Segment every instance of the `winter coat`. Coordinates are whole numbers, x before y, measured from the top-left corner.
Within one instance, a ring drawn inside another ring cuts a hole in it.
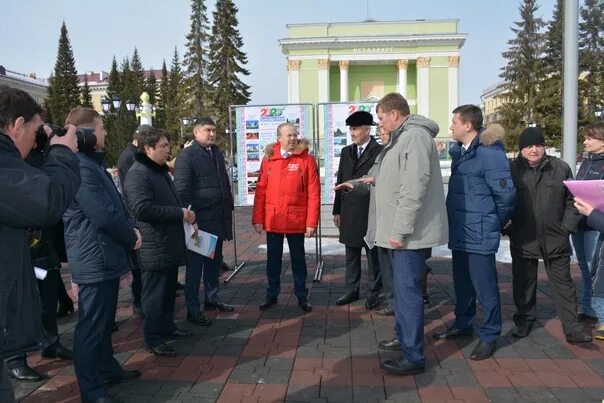
[[[446,243],[448,228],[445,208],[444,191],[438,155],[434,139],[440,129],[435,122],[420,115],[409,115],[401,126],[391,133],[390,140],[374,163],[381,165],[375,178],[376,222],[375,245],[391,250],[390,240],[406,241],[406,249],[418,249],[429,248]]]
[[[604,179],[604,153],[596,154],[589,153],[585,159],[582,162],[576,175],[576,180],[600,180]],[[588,223],[586,217],[582,216],[578,227],[582,230],[587,231],[593,230]]]
[[[0,222],[0,359],[11,357],[23,352],[32,351],[39,348],[39,342],[43,336],[40,307],[38,302],[37,289],[28,242],[28,230],[50,227],[61,219],[61,215],[75,195],[80,183],[80,177],[77,157],[65,146],[59,145],[51,146],[42,169],[37,169],[23,161],[19,152],[10,138],[0,131]]]
[[[232,240],[232,212],[234,208],[234,203],[230,183],[226,169],[224,157],[218,146],[211,145],[212,155],[195,140],[192,145],[182,150],[175,162],[174,175],[174,183],[183,207],[191,206],[196,215],[196,219],[199,229],[215,235],[222,239]]]
[[[121,186],[120,191],[123,193],[124,186],[126,175],[131,167],[135,160],[135,155],[137,152],[137,147],[130,143],[129,143],[120,155],[118,162],[118,174]]]
[[[523,257],[533,259],[542,258],[542,249],[546,256],[551,258],[556,257],[570,256],[572,251],[568,236],[577,230],[580,219],[580,215],[574,206],[573,196],[562,181],[572,179],[572,173],[570,167],[561,159],[546,155],[540,165],[532,169],[520,154],[510,165],[512,176],[517,192],[517,204],[508,233],[510,238],[510,247],[522,252]]]
[[[135,155],[135,161],[128,173],[124,186],[126,196],[142,236],[142,246],[137,252],[138,259],[142,270],[169,270],[186,263],[186,250],[183,226],[183,213],[176,189],[170,176],[166,165],[160,166],[143,154],[139,153]]]
[[[449,181],[447,200],[447,209],[449,224],[449,248],[452,250],[486,255],[496,253],[499,247],[502,229],[511,217],[516,203],[516,194],[503,144],[504,131],[500,125],[494,124],[475,137],[462,156],[462,143],[453,144],[449,152],[452,157],[451,174]]]
[[[592,291],[594,297],[604,298],[604,246],[595,253],[599,253],[598,266],[593,278]],[[587,223],[589,227],[600,232],[600,236],[598,241],[598,245],[604,245],[604,213],[603,211],[594,209],[591,214],[587,218]]]
[[[133,223],[128,217],[124,203],[111,177],[104,168],[104,153],[78,153],[82,183],[73,201],[63,216],[68,261],[73,281],[78,284],[93,284],[116,279],[130,270],[131,266],[130,252],[136,243],[136,236]]]
[[[356,192],[336,191],[333,208],[333,215],[340,215],[339,238],[339,242],[351,247],[361,247],[365,245],[364,237],[367,231],[367,227],[370,199],[369,194],[363,194]],[[371,138],[359,159],[357,156],[357,145],[350,145],[343,148],[341,153],[336,184],[342,183],[353,179],[357,179],[367,175],[369,171],[383,147],[377,143],[375,139]]]
[[[281,154],[280,143],[267,145],[261,167],[255,193],[252,220],[252,224],[262,224],[266,232],[285,233],[304,233],[307,227],[317,228],[320,208],[320,182],[316,163],[313,157],[309,154],[306,142],[300,141],[296,150],[286,160]]]

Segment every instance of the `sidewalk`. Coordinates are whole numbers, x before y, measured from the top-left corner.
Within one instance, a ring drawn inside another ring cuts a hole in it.
[[[344,257],[342,253],[324,256],[324,275],[321,283],[309,283],[313,313],[304,315],[297,306],[287,254],[284,260],[285,271],[278,307],[264,312],[257,310],[265,295],[265,238],[252,231],[249,208],[240,208],[236,210],[238,261],[247,261],[241,272],[226,286],[221,284],[221,299],[236,306],[236,312],[229,314],[210,314],[214,323],[208,327],[197,327],[185,321],[184,295],[179,295],[176,304],[177,323],[196,332],[192,337],[172,343],[181,355],[173,358],[157,358],[146,352],[143,345],[141,321],[132,315],[128,291],[121,290],[117,317],[124,322],[112,338],[116,356],[128,369],[143,370],[142,379],[110,388],[110,393],[126,402],[419,402],[601,402],[604,398],[604,341],[577,347],[566,343],[553,304],[544,271],[539,272],[538,323],[529,337],[519,340],[511,336],[513,307],[510,264],[498,264],[500,290],[503,307],[504,327],[494,358],[479,362],[467,359],[478,339],[456,342],[434,342],[429,336],[453,319],[454,295],[449,258],[438,258],[431,260],[434,271],[428,278],[432,304],[426,308],[425,331],[426,373],[409,377],[390,376],[379,368],[380,360],[396,357],[395,353],[378,351],[377,342],[392,337],[393,318],[375,315],[365,309],[363,299],[345,307],[335,307],[335,300],[344,293]],[[45,359],[35,354],[29,356],[29,364],[48,376],[44,381],[36,383],[15,382],[17,397],[26,402],[79,402],[79,393],[72,363]],[[77,315],[72,315],[59,323],[63,343],[70,347]],[[310,281],[314,274],[314,254],[307,256]],[[233,264],[232,242],[225,250],[225,262]],[[580,273],[575,266],[572,273],[577,279]]]

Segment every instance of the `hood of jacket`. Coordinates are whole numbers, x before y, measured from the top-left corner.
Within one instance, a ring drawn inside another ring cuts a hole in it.
[[[436,137],[439,132],[439,128],[438,124],[434,121],[423,116],[413,114],[409,115],[405,121],[398,130],[400,133],[404,130],[408,130],[414,127],[420,127],[426,130],[431,134],[433,138]]]
[[[280,159],[282,158],[280,150],[281,147],[279,142],[274,142],[276,143],[271,143],[266,145],[264,152],[267,159]],[[294,155],[298,155],[307,154],[309,151],[309,141],[306,139],[299,139],[296,148],[292,153]]]

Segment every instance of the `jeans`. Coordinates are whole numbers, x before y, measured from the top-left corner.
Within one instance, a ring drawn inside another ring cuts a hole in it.
[[[595,313],[591,305],[592,283],[592,276],[598,266],[598,255],[596,246],[598,242],[599,231],[586,231],[580,230],[571,236],[579,267],[581,271],[583,286],[583,294],[579,302],[579,312],[595,317]]]
[[[604,298],[600,297],[594,297],[596,296],[592,297],[592,306],[598,319],[598,321],[600,325],[604,325]]]

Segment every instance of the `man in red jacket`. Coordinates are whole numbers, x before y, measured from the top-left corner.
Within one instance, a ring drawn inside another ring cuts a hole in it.
[[[305,259],[304,236],[310,237],[314,235],[318,224],[320,205],[320,183],[315,160],[309,153],[306,142],[298,141],[298,129],[291,123],[281,123],[277,129],[277,142],[267,146],[261,168],[255,194],[252,222],[255,230],[260,234],[264,228],[267,235],[267,274],[268,284],[266,300],[258,308],[265,310],[276,304],[280,289],[280,280],[284,237],[287,237],[290,252],[295,294],[298,299],[298,304],[304,312],[310,312],[312,307],[307,298],[308,291],[306,287],[307,267]]]

